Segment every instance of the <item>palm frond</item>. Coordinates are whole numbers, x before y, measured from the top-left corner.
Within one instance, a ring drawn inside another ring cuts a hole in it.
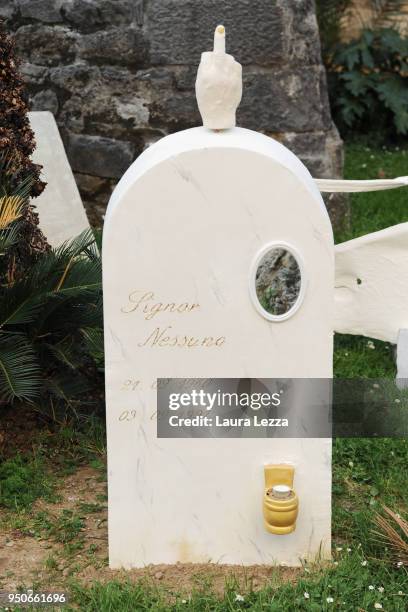
[[[94,252],[98,252],[95,241],[93,230],[89,229],[84,231],[72,240],[66,241],[55,250],[55,254],[56,258],[61,259],[68,260],[79,256],[85,254],[88,249]]]
[[[40,327],[55,309],[60,308],[64,301],[75,299],[84,299],[90,296],[96,297],[102,286],[101,275],[101,261],[95,246],[95,241],[91,231],[87,231],[74,240],[53,251],[44,254],[34,265],[26,276],[7,288],[0,296],[2,303],[2,314],[0,320],[0,329],[8,325],[19,325],[29,323],[41,318]],[[92,259],[88,256],[92,253]]]
[[[48,343],[44,345],[52,355],[63,365],[72,370],[76,370],[81,364],[76,338],[71,335],[63,338],[53,345]]]
[[[5,254],[8,249],[15,245],[19,241],[20,237],[20,223],[16,222],[6,229],[0,230],[0,256]]]
[[[42,254],[30,269],[21,277],[5,286],[0,286],[1,315],[0,320],[0,397],[10,403],[14,398],[31,399],[41,393],[41,405],[48,405],[52,412],[64,413],[64,407],[76,412],[79,405],[93,405],[100,396],[100,392],[90,398],[90,392],[94,387],[94,376],[103,364],[102,318],[101,259],[92,231],[87,231],[74,240],[66,243],[59,248]],[[16,219],[6,230],[0,231],[0,250],[3,239],[7,237],[10,242],[13,237],[13,228],[20,222]]]
[[[102,272],[100,260],[78,259],[66,268],[66,273],[62,276],[60,281],[56,288],[56,292],[72,296],[82,294],[90,291],[94,292],[102,287]]]
[[[99,328],[85,328],[80,330],[84,340],[87,351],[93,358],[97,365],[103,364],[104,354],[104,343],[103,330],[100,326]]]
[[[98,291],[94,296],[92,300],[90,299],[85,303],[78,304],[76,308],[76,319],[79,329],[92,328],[96,328],[103,329],[103,302],[102,291]]]
[[[0,333],[0,399],[7,402],[11,402],[16,399],[32,400],[40,394],[41,382],[40,371],[35,352],[33,348],[28,342],[25,337],[20,334],[12,334]]]
[[[98,327],[102,328],[103,321],[102,314],[102,309],[99,305],[100,301],[98,294],[89,293],[88,295],[75,299],[69,299],[66,295],[61,298],[57,296],[46,304],[35,321],[30,327],[35,330],[35,334],[40,338],[47,335],[52,335],[55,342],[58,341],[68,335],[77,336],[81,329],[85,327]]]
[[[54,376],[45,383],[49,392],[58,400],[60,400],[72,406],[77,402],[81,401],[81,396],[90,391],[90,384],[84,377],[78,374],[74,378],[70,372],[69,374],[64,375],[62,374]]]
[[[0,198],[0,231],[5,230],[9,225],[13,223],[20,218],[24,210],[25,200],[21,196],[17,195],[5,195]]]
[[[33,284],[31,279],[26,278],[7,287],[0,293],[1,305],[0,330],[10,326],[20,325],[29,323],[33,321],[41,310],[47,298],[47,291],[42,291],[41,287],[36,288]]]

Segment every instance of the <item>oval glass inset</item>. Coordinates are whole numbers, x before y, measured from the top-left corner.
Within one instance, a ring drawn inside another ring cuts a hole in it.
[[[274,243],[263,249],[256,259],[251,277],[251,285],[250,289],[252,298],[257,309],[265,318],[275,321],[281,321],[285,320],[294,314],[301,304],[305,287],[305,281],[300,258],[291,247],[283,243]]]

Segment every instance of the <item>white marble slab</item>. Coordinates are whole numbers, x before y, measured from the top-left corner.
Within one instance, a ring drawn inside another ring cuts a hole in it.
[[[209,561],[234,564],[281,563],[299,565],[301,557],[330,556],[331,518],[331,439],[158,439],[156,435],[156,399],[155,382],[158,377],[332,377],[334,253],[331,225],[319,191],[302,163],[282,145],[260,134],[238,128],[218,133],[200,127],[163,138],[138,158],[123,177],[112,196],[105,221],[103,255],[109,498],[109,554],[111,567],[139,567],[152,563],[199,562]],[[260,250],[270,241],[284,241],[295,248],[302,258],[306,288],[301,306],[293,316],[282,322],[266,321],[253,306],[249,290],[250,267]],[[264,463],[289,462],[296,466],[294,486],[301,502],[296,532],[282,537],[265,532],[262,511]],[[152,318],[128,306],[135,292],[152,292],[154,301],[199,304],[198,308],[182,313],[161,312]],[[155,344],[150,337],[164,328],[167,335],[209,336],[226,338],[220,346],[190,348]]]
[[[399,330],[408,328],[408,223],[403,223],[340,244],[335,247],[335,315],[334,328],[336,332],[362,335],[394,343],[397,342]]]
[[[57,247],[65,241],[74,238],[89,227],[89,223],[64,147],[56,122],[52,113],[47,111],[29,113],[30,124],[35,134],[37,146],[32,156],[33,162],[43,165],[42,178],[48,183],[42,194],[34,200],[39,216],[40,227],[53,247]]]

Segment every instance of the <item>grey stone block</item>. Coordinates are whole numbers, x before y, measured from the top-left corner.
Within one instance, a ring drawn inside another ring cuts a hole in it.
[[[149,127],[149,111],[145,99],[132,96],[126,97],[122,96],[114,100],[114,103],[117,114],[122,120],[130,120],[138,127]]]
[[[62,0],[19,0],[18,3],[21,15],[23,18],[31,19],[45,23],[57,23],[62,21],[62,17],[60,9],[62,4]]]
[[[130,24],[134,20],[137,22],[136,18],[137,14],[137,8],[140,4],[139,0],[64,0],[62,4],[62,13],[66,21],[82,32],[89,32],[109,26]]]
[[[327,130],[331,128],[331,122],[326,97],[326,93],[322,91],[321,74],[324,68],[318,67],[311,67],[307,70],[285,68],[266,72],[248,68],[244,73],[244,81],[243,98],[238,111],[239,124],[252,129],[273,132],[310,132],[316,130]]]
[[[17,12],[17,2],[14,0],[0,0],[0,18],[7,20],[14,17]]]
[[[234,55],[241,64],[253,64],[268,65],[284,60],[286,45],[286,25],[282,8],[275,2],[268,0],[238,0],[226,0],[222,2],[218,0],[150,0],[147,6],[147,20],[151,45],[151,64],[198,64],[202,52],[212,50],[213,44],[213,33],[218,23],[225,24],[227,31],[227,51]]]
[[[186,129],[189,127],[201,125],[201,120],[195,97],[188,92],[172,91],[162,90],[159,88],[155,88],[152,94],[153,101],[150,105],[150,117],[151,125],[157,128],[164,128],[170,132]]]
[[[31,85],[40,85],[44,84],[48,74],[48,68],[34,64],[31,64],[27,62],[22,62],[20,68],[21,72],[24,78],[24,83]]]
[[[134,151],[134,146],[129,142],[125,142],[103,137],[75,134],[70,133],[68,137],[68,155],[73,169],[76,171],[101,177],[114,178],[119,178],[133,161]]]
[[[105,88],[115,95],[119,95],[133,92],[137,93],[142,82],[144,73],[141,71],[136,72],[133,70],[127,68],[116,66],[100,66],[100,80],[101,86]],[[148,82],[143,86],[148,88]],[[151,74],[149,70],[147,74]]]
[[[308,168],[316,178],[339,178],[342,176],[343,158],[343,144],[336,128],[334,126],[330,132],[322,131],[298,133],[294,132],[286,133],[279,140],[303,160],[310,160],[310,164],[305,162]]]
[[[92,199],[102,191],[106,186],[108,182],[108,179],[101,178],[99,177],[81,173],[76,173],[76,182],[81,193],[85,198]]]
[[[54,91],[47,89],[39,92],[31,98],[31,111],[50,111],[54,115],[56,115],[58,111],[58,99]]]
[[[44,26],[40,24],[33,24],[19,27],[15,35],[16,42],[19,55],[31,63],[46,66],[50,66],[72,62],[76,54],[77,35],[68,28],[61,26]]]
[[[107,64],[112,64],[142,66],[146,64],[148,55],[148,44],[144,37],[142,30],[129,28],[111,28],[82,36],[79,43],[79,56],[90,61],[101,62]]]
[[[108,70],[92,67],[82,66],[83,72],[77,72],[76,68],[81,65],[75,65],[71,67],[54,68],[50,70],[52,82],[69,94],[64,97],[58,119],[60,126],[65,125],[68,130],[76,133],[84,131],[86,123],[91,128],[93,133],[124,141],[133,140],[138,141],[140,137],[135,131],[149,128],[150,85],[137,78],[137,76],[125,70],[119,70],[112,67]],[[143,150],[143,142],[137,142],[137,150]]]
[[[53,85],[57,85],[60,89],[72,93],[82,92],[86,87],[94,87],[96,91],[100,72],[98,67],[90,66],[83,64],[72,64],[64,66],[64,65],[49,68],[50,81]]]
[[[315,11],[314,0],[277,0],[285,14],[285,20],[288,26],[287,37],[288,35],[288,42],[287,57],[292,64],[307,65],[319,65],[321,62],[321,54],[319,32]]]
[[[330,130],[326,131],[309,132],[301,133],[292,132],[279,135],[279,140],[298,156],[315,178],[342,178],[343,164],[343,143],[334,125]],[[323,198],[334,226],[338,228],[347,227],[349,220],[349,199],[347,194],[337,193],[323,194]]]

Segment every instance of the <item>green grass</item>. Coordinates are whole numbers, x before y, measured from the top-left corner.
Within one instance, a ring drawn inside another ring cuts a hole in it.
[[[384,504],[405,515],[408,508],[407,478],[408,462],[408,445],[406,439],[336,439],[333,444],[333,537],[343,551],[359,545],[367,556],[376,559],[370,563],[372,584],[378,584],[382,579],[385,592],[398,588],[394,583],[396,570],[386,570],[388,552],[376,544],[372,534],[374,513]],[[387,343],[358,336],[335,335],[334,370],[336,377],[348,377],[390,378],[395,376],[394,346]],[[408,221],[408,188],[387,191],[356,194],[351,195],[351,228],[336,235],[336,242],[347,240],[397,224]],[[345,177],[351,179],[389,178],[408,175],[408,150],[373,149],[353,143],[346,148]],[[388,601],[377,600],[386,610],[399,610],[408,608],[407,595],[400,600]],[[373,609],[374,603],[356,601],[346,609]],[[405,594],[408,590],[406,570],[397,581]],[[359,579],[351,571],[347,579],[356,590]],[[382,571],[388,571],[388,576],[381,577]]]
[[[49,500],[54,499],[54,480],[49,471],[45,469],[45,463],[43,458],[39,455],[30,455],[25,457],[17,456],[0,463],[0,506],[15,510],[27,510],[35,500],[40,497]]]
[[[345,335],[336,334],[334,341],[334,373],[336,377],[341,378],[367,377],[370,378],[390,378],[395,376],[396,370],[394,355],[394,347],[388,343],[359,336]]]
[[[333,448],[333,538],[339,542],[363,542],[365,553],[382,558],[386,557],[384,549],[379,550],[371,537],[373,512],[378,511],[383,503],[404,515],[408,509],[407,475],[408,455],[408,439],[380,439],[336,439]]]
[[[351,196],[351,227],[345,231],[337,232],[335,237],[337,243],[382,229],[400,223],[408,221],[408,189],[405,187],[396,189],[383,191],[353,194]],[[344,175],[346,179],[364,179],[391,178],[408,175],[408,149],[372,149],[366,146],[351,144],[346,147]]]
[[[390,572],[384,567],[380,573],[373,571],[369,563],[363,568],[364,557],[358,550],[339,557],[338,566],[320,573],[315,577],[309,577],[306,573],[295,585],[288,583],[276,588],[271,586],[256,592],[242,593],[232,581],[228,584],[224,597],[220,599],[207,587],[192,592],[190,596],[176,591],[171,593],[145,582],[133,583],[126,581],[112,581],[106,584],[96,583],[89,589],[74,587],[72,591],[74,601],[80,608],[82,612],[106,612],[111,611],[130,612],[147,610],[181,612],[194,610],[195,612],[214,611],[218,612],[247,610],[273,612],[289,612],[306,611],[321,612],[337,610],[374,610],[374,603],[382,603],[383,609],[389,612],[406,612],[406,597],[399,595],[406,586],[403,573]],[[387,586],[382,594],[377,589],[383,585]],[[375,590],[369,590],[369,585],[377,586]]]
[[[80,464],[89,464],[104,471],[105,465],[101,458],[105,457],[106,449],[106,439],[105,424],[104,420],[93,415],[79,425],[74,421],[70,424],[66,424],[56,429],[48,445],[52,445],[53,451],[53,469],[58,471],[61,475],[73,473]]]
[[[65,544],[70,543],[74,541],[78,542],[81,538],[81,533],[84,527],[84,521],[83,517],[69,509],[64,509],[58,515],[54,516],[47,512],[42,511],[37,514],[34,519],[34,525],[39,533],[44,537]]]

